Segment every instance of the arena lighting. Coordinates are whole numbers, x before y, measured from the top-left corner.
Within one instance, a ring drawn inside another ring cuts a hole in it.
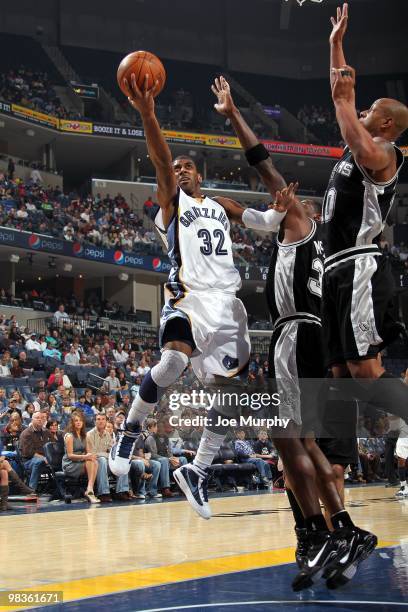
[[[0,120],[0,128],[4,128],[5,126],[5,122],[2,120]]]
[[[128,281],[129,277],[130,276],[126,273],[123,273],[119,274],[119,279],[122,281]]]
[[[10,254],[9,259],[10,262],[13,263],[18,263],[20,260],[20,256],[16,254]]]
[[[194,150],[189,150],[189,153],[188,153],[190,157],[195,157],[197,154],[198,153]]]
[[[34,137],[35,135],[35,131],[33,129],[29,128],[30,129],[25,130],[25,134],[30,137]]]
[[[71,272],[72,270],[72,266],[73,268],[72,264],[68,263],[65,263],[63,267],[63,270],[66,272]]]

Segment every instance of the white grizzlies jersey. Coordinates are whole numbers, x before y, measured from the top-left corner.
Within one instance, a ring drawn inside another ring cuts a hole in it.
[[[234,265],[232,251],[232,243],[230,235],[230,223],[224,208],[216,201],[207,197],[200,202],[179,190],[177,200],[175,204],[175,214],[166,231],[163,225],[161,211],[156,214],[155,223],[166,245],[172,266],[166,288],[169,293],[167,297],[176,302],[182,298],[187,292],[216,290],[235,293],[241,288],[241,278]]]

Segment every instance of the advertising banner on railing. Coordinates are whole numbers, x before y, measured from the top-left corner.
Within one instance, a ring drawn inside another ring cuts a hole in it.
[[[93,134],[93,124],[90,122],[86,122],[78,120],[70,120],[60,119],[59,122],[59,128],[61,131],[74,133],[89,134]]]
[[[301,156],[323,157],[334,158],[341,158],[343,154],[343,149],[339,147],[335,147],[316,145],[297,143],[293,143],[265,140],[261,140],[269,152]]]
[[[115,138],[138,139],[145,138],[143,128],[128,126],[122,126],[77,120],[71,120],[61,119],[13,104],[9,104],[5,102],[0,102],[0,112],[37,125],[42,125],[63,132]],[[223,134],[204,134],[174,130],[163,130],[164,135],[170,144],[176,144],[197,145],[220,148],[237,149],[241,148],[239,141],[235,136]],[[267,149],[272,153],[300,156],[331,158],[340,158],[342,154],[342,148],[267,140],[262,140]],[[408,147],[402,147],[404,155],[408,156]]]
[[[59,125],[59,119],[53,116],[30,109],[14,104],[12,104],[11,109],[14,116],[51,128],[58,129]]]
[[[109,249],[88,243],[71,242],[58,238],[34,233],[24,232],[5,227],[0,227],[0,246],[9,246],[27,249],[33,251],[49,253],[55,256],[69,257],[135,269],[140,269],[168,274],[171,267],[170,263],[166,255],[149,255],[125,252],[119,249]],[[259,281],[266,280],[267,268],[263,267],[248,266],[240,269],[243,280],[255,280]]]

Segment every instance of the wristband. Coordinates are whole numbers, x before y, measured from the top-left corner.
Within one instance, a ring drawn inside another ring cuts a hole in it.
[[[258,144],[244,152],[248,163],[251,166],[256,166],[261,162],[266,160],[269,158],[269,154],[267,150],[263,144],[259,143]]]

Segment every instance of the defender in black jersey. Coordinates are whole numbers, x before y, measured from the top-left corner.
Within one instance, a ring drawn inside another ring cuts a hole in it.
[[[339,497],[331,468],[312,438],[301,439],[300,424],[303,416],[298,381],[300,376],[322,377],[324,373],[323,357],[319,348],[321,341],[320,308],[321,278],[323,271],[323,250],[319,232],[319,226],[314,219],[316,215],[312,202],[300,203],[294,195],[294,185],[277,192],[273,208],[283,216],[277,248],[273,254],[267,287],[268,296],[273,320],[276,325],[271,344],[270,371],[272,376],[284,376],[288,387],[293,385],[292,402],[279,406],[279,413],[290,417],[288,436],[273,439],[284,462],[286,472],[295,495],[289,490],[288,495],[295,517],[298,542],[297,558],[302,570],[292,583],[295,590],[306,589],[345,554],[344,533],[331,535],[321,512],[317,480],[321,486],[321,495],[331,512],[333,524],[354,526]],[[227,81],[217,79],[213,90],[218,99],[217,110],[229,117],[246,155],[248,162],[256,168],[271,194],[276,193],[276,176],[268,154],[247,125],[233,103]]]
[[[330,179],[323,206],[324,240],[326,255],[323,283],[322,320],[325,332],[327,360],[335,377],[350,376],[367,381],[361,387],[365,400],[375,407],[408,419],[408,390],[404,384],[385,371],[377,357],[380,350],[395,337],[397,327],[391,313],[393,286],[389,267],[378,246],[379,238],[394,201],[399,174],[403,161],[403,155],[394,142],[408,127],[408,108],[399,101],[391,99],[379,99],[358,118],[355,103],[355,70],[346,64],[343,49],[343,40],[348,20],[348,8],[346,3],[342,11],[338,9],[337,20],[332,18],[333,30],[330,38],[331,54],[331,84],[337,119],[346,147],[342,159],[336,164]]]

